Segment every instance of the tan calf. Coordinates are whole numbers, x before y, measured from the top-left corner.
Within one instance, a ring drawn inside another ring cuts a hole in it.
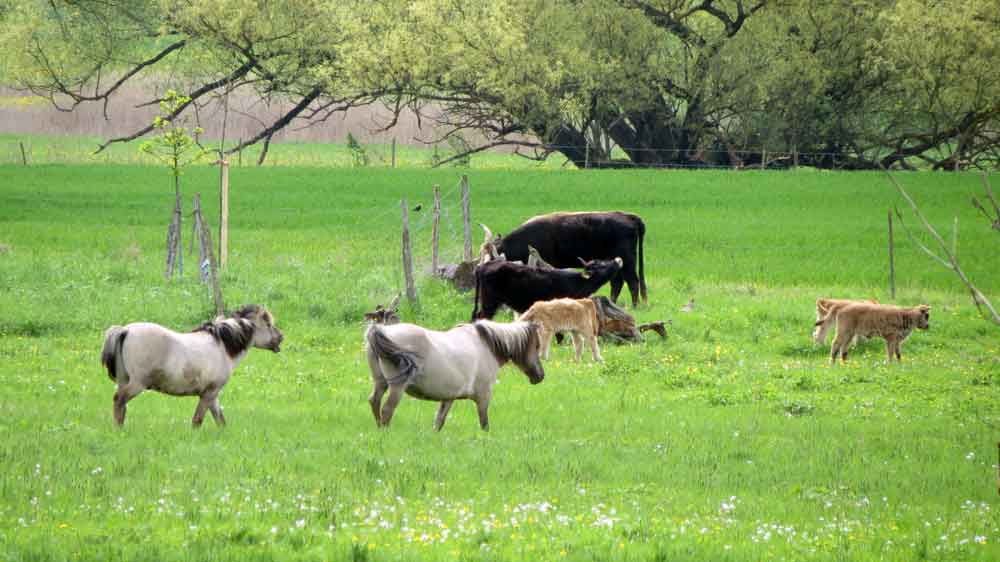
[[[900,347],[902,342],[910,335],[914,328],[924,330],[929,329],[929,305],[921,305],[910,308],[868,303],[855,303],[840,308],[827,315],[836,314],[837,335],[833,342],[831,350],[831,362],[836,363],[838,353],[845,362],[852,339],[857,335],[878,335],[886,340],[888,360],[892,361],[893,357],[901,361]],[[817,322],[817,325],[829,319],[825,318]]]
[[[542,327],[540,333],[543,358],[548,360],[552,337],[558,332],[572,332],[576,360],[580,362],[583,349],[583,340],[587,341],[592,351],[593,361],[603,362],[597,340],[599,326],[596,305],[590,298],[578,299],[562,298],[552,300],[535,302],[520,318],[520,320],[538,322]]]
[[[876,304],[879,302],[873,299],[869,300],[835,299],[819,298],[816,301],[816,323],[813,333],[814,341],[819,345],[825,344],[826,336],[830,329],[836,326],[836,312],[840,309],[848,305],[862,303]],[[859,337],[869,337],[868,334],[859,334]]]

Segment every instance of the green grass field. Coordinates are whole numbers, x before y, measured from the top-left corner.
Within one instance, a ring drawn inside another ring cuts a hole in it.
[[[630,347],[604,347],[604,365],[574,364],[568,346],[554,349],[544,384],[532,387],[516,369],[504,369],[491,408],[491,432],[480,432],[472,403],[457,403],[442,433],[431,430],[437,405],[405,397],[389,430],[376,430],[366,400],[371,386],[362,351],[362,313],[388,300],[402,284],[399,250],[399,199],[425,207],[412,215],[421,303],[401,308],[403,319],[440,329],[468,319],[472,299],[428,277],[431,187],[439,183],[444,196],[443,253],[452,262],[463,247],[457,170],[274,167],[233,169],[230,265],[221,278],[228,305],[255,302],[270,306],[287,338],[280,355],[255,349],[234,374],[221,398],[230,426],[189,429],[196,400],[146,393],[132,401],[124,430],[113,429],[110,400],[115,388],[98,362],[105,327],[143,319],[186,330],[210,317],[211,299],[187,255],[183,280],[163,281],[165,234],[173,201],[169,176],[162,168],[112,165],[22,166],[0,166],[0,461],[0,560],[900,560],[1000,560],[1000,523],[995,462],[1000,431],[1000,331],[979,316],[957,278],[921,253],[897,225],[898,304],[931,304],[931,331],[915,333],[903,346],[904,363],[885,365],[882,341],[863,343],[845,366],[829,367],[828,349],[814,348],[810,338],[816,296],[873,297],[887,303],[886,211],[900,201],[885,178],[875,173],[471,170],[473,220],[505,233],[531,215],[556,210],[628,209],[647,220],[646,265],[650,303],[634,312],[640,321],[672,320],[669,339]],[[959,254],[968,274],[985,293],[1000,301],[999,237],[967,201],[982,189],[975,175],[921,173],[898,176],[943,232],[959,217]],[[186,213],[193,193],[202,191],[212,223],[217,225],[216,171],[197,166],[183,176]],[[678,312],[694,296],[694,313]]]

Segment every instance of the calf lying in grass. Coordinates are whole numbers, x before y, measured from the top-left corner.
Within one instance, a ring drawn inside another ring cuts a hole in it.
[[[900,345],[911,334],[914,328],[925,330],[929,329],[929,305],[924,305],[908,308],[868,303],[857,303],[848,305],[831,312],[824,319],[817,321],[816,326],[828,320],[830,315],[836,314],[837,334],[831,347],[831,362],[835,364],[839,352],[843,361],[846,361],[848,350],[854,337],[858,335],[878,335],[886,340],[888,361],[892,362],[893,356],[901,362]]]
[[[591,349],[594,361],[603,362],[597,340],[599,325],[596,306],[593,300],[587,298],[579,299],[561,298],[552,300],[535,302],[520,318],[520,320],[537,322],[541,325],[540,338],[543,358],[548,360],[552,337],[558,332],[572,332],[576,361],[580,361],[583,349],[583,340],[587,341]]]

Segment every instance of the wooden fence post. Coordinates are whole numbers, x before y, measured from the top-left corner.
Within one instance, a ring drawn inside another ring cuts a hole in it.
[[[391,167],[394,168],[396,167],[396,138],[393,136],[391,146]]]
[[[793,144],[793,150],[792,154],[793,160],[793,167],[797,168],[799,164],[798,163],[798,157],[797,144]]]
[[[893,228],[892,213],[891,209],[888,213],[888,240],[889,262],[889,274],[890,294],[892,299],[895,300],[896,296],[895,274],[894,263],[894,251]]]
[[[168,229],[166,266],[165,273],[165,279],[169,280],[173,275],[175,267],[177,265],[180,275],[183,275],[182,262],[183,257],[182,252],[180,231],[181,225],[181,198],[179,192],[175,197],[175,207],[172,214],[172,219]]]
[[[197,264],[200,281],[204,284],[208,279],[208,275],[204,242],[204,238],[202,235],[203,223],[203,219],[201,207],[200,193],[196,193],[193,199],[192,223],[192,239],[189,244],[189,248],[193,246],[197,237],[199,251]]]
[[[225,268],[228,261],[228,228],[229,206],[229,165],[228,160],[223,159],[220,163],[221,182],[220,189],[220,214],[219,237],[219,268]]]
[[[197,217],[196,221],[200,226],[199,233],[199,269],[202,282],[209,282],[211,286],[213,299],[217,315],[224,315],[224,303],[217,273],[218,268],[211,238],[210,228],[201,211],[200,204],[200,194],[196,194],[194,204]]]
[[[27,167],[28,163],[26,155],[26,151],[24,145],[22,141],[19,141],[20,150],[22,158],[22,164]]]
[[[434,185],[433,191],[434,195],[432,230],[432,275],[438,275],[439,257],[439,228],[441,209],[441,200],[440,189],[438,185]]]
[[[242,168],[242,148],[241,148],[237,151],[238,155],[238,166]],[[238,141],[238,145],[236,146],[242,146],[242,139],[241,137]]]
[[[767,152],[766,147],[762,147],[762,156],[761,169],[763,170],[767,168]]]
[[[461,181],[461,198],[463,218],[464,249],[463,256],[463,261],[471,261],[473,258],[472,250],[471,227],[470,190],[467,175],[463,174]]]
[[[402,257],[407,299],[412,303],[416,303],[417,297],[414,283],[412,259],[407,201],[405,198],[401,200],[402,218],[403,227],[402,232]]]

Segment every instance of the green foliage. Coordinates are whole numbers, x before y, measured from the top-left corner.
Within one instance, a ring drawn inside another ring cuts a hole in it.
[[[140,152],[153,157],[170,168],[176,182],[183,168],[199,161],[210,152],[197,144],[196,136],[204,132],[202,128],[196,127],[191,131],[196,137],[192,137],[184,123],[184,118],[171,118],[178,109],[191,102],[190,98],[179,94],[173,90],[168,90],[160,102],[161,115],[154,117],[153,128],[158,132],[157,136],[143,142],[139,148]]]
[[[461,134],[456,133],[449,136],[447,140],[448,144],[455,156],[458,156],[450,163],[455,167],[461,167],[468,168],[471,164],[471,155],[467,153],[472,147]]]
[[[477,128],[489,140],[524,134],[555,144],[580,165],[582,156],[572,150],[598,138],[613,141],[623,152],[608,151],[604,143],[590,143],[596,160],[626,157],[639,164],[682,164],[697,154],[709,163],[761,156],[759,150],[836,154],[805,156],[799,160],[810,165],[871,167],[895,150],[911,165],[959,158],[995,167],[1000,93],[1000,48],[996,31],[1000,0],[898,0],[871,2],[649,0],[641,3],[616,0],[428,0],[368,2],[360,0],[286,0],[249,4],[236,0],[197,0],[181,3],[146,0],[74,1],[10,0],[0,5],[0,77],[5,81],[73,103],[93,99],[98,75],[104,86],[131,69],[122,61],[151,61],[173,44],[177,47],[135,76],[152,72],[191,84],[213,84],[221,76],[250,65],[268,96],[299,100],[314,90],[322,95],[309,108],[392,98],[418,108],[433,100],[445,110],[424,115],[448,128]]]

